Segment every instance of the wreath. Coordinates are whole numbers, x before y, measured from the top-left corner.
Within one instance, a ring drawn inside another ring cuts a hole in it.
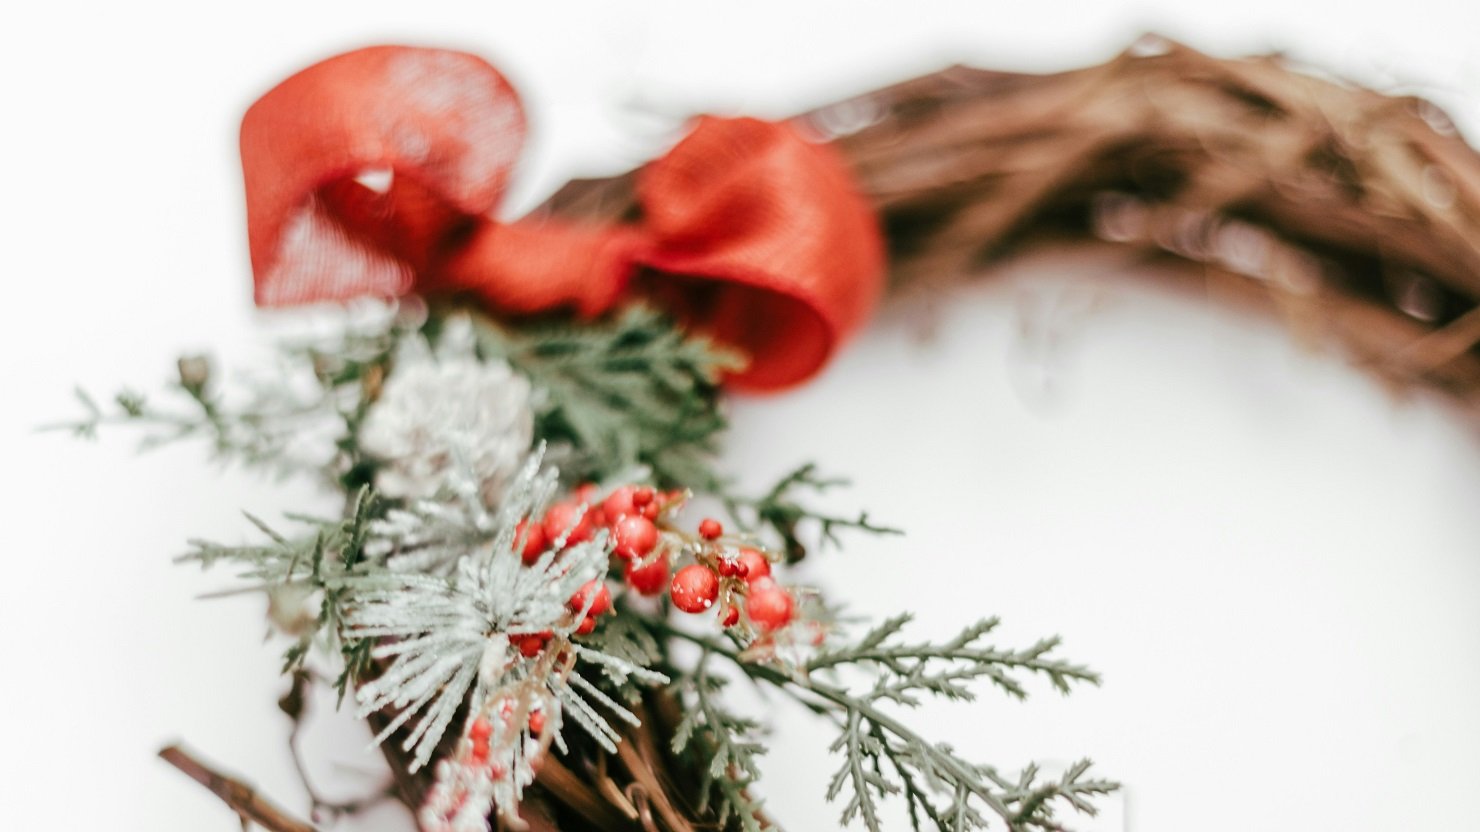
[[[1150,256],[1195,261],[1199,278],[1284,314],[1302,337],[1331,339],[1394,384],[1436,387],[1467,400],[1479,386],[1480,160],[1436,107],[1320,78],[1275,57],[1222,61],[1150,36],[1104,66],[1042,77],[954,68],[778,122],[702,117],[670,152],[629,175],[570,183],[530,216],[508,223],[490,219],[519,154],[525,119],[512,87],[479,57],[437,49],[377,46],[334,57],[282,81],[248,110],[241,131],[250,249],[259,305],[344,304],[336,335],[285,340],[275,372],[248,388],[223,386],[207,358],[184,356],[166,402],[123,392],[104,405],[85,395],[79,435],[118,421],[145,429],[145,444],[201,438],[219,455],[288,476],[312,478],[344,498],[340,515],[251,519],[261,539],[247,546],[194,541],[185,560],[231,570],[268,600],[269,619],[284,641],[285,710],[297,726],[309,686],[329,685],[369,723],[395,778],[387,794],[411,807],[424,830],[774,829],[757,795],[764,727],[726,706],[725,685],[739,677],[793,698],[835,727],[837,768],[826,796],[842,805],[840,822],[880,830],[879,802],[902,799],[915,828],[1057,830],[1118,786],[1083,761],[1057,770],[1002,771],[910,726],[905,712],[928,697],[970,701],[984,686],[1021,698],[1035,685],[1068,693],[1100,676],[1060,654],[1058,639],[1001,646],[989,617],[938,643],[911,639],[908,612],[874,623],[852,621],[817,590],[791,581],[788,569],[814,548],[845,545],[847,534],[899,534],[865,512],[837,516],[812,509],[808,496],[842,482],[804,463],[759,494],[740,491],[713,460],[726,423],[725,391],[782,391],[815,375],[884,298],[979,274],[993,258],[1045,238],[1102,239]],[[219,795],[246,823],[293,832],[361,807],[314,798],[309,823],[177,746],[160,754]]]

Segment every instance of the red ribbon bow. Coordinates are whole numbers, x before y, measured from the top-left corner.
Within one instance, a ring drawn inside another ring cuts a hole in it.
[[[258,100],[243,118],[241,138],[251,254],[258,305],[273,306],[365,296],[452,292],[472,293],[497,310],[518,315],[564,308],[596,316],[633,293],[652,297],[696,328],[747,352],[751,363],[729,383],[753,390],[777,389],[802,381],[821,368],[842,339],[865,321],[882,290],[883,253],[874,215],[853,187],[846,165],[829,146],[808,142],[788,125],[748,119],[703,118],[673,150],[641,171],[637,185],[641,224],[606,226],[533,218],[500,224],[488,216],[504,191],[524,139],[525,119],[515,91],[493,67],[475,56],[451,51],[403,47],[372,47],[337,56],[298,72]],[[390,186],[379,190],[364,184],[369,172],[389,170]]]

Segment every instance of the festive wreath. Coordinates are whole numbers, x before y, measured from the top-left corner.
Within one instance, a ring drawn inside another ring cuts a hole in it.
[[[738,493],[712,456],[725,425],[724,390],[779,391],[816,373],[886,292],[973,274],[992,256],[1041,235],[1089,235],[1202,264],[1205,278],[1281,308],[1307,333],[1332,334],[1383,375],[1468,396],[1478,387],[1480,161],[1434,107],[1300,74],[1276,57],[1222,62],[1154,37],[1102,67],[1042,77],[952,69],[779,123],[703,117],[671,152],[627,176],[571,183],[531,216],[506,224],[490,219],[518,155],[525,122],[516,95],[496,69],[472,55],[433,49],[376,46],[329,59],[283,81],[248,110],[241,131],[252,265],[261,306],[348,301],[338,335],[283,343],[278,371],[248,390],[222,390],[205,358],[180,359],[177,410],[126,392],[71,426],[85,435],[114,420],[150,428],[146,443],[204,437],[220,455],[322,483],[345,497],[342,516],[254,520],[262,542],[244,546],[195,541],[186,560],[230,567],[268,598],[271,623],[286,638],[284,710],[297,721],[308,685],[332,684],[372,726],[403,801],[425,829],[762,829],[774,827],[755,795],[762,726],[727,709],[722,689],[737,674],[790,696],[836,725],[838,767],[827,796],[843,803],[841,821],[880,830],[879,800],[902,798],[915,828],[1061,830],[1065,808],[1087,812],[1117,785],[1091,773],[1088,760],[1057,771],[1000,772],[913,730],[900,713],[925,698],[971,699],[980,680],[1021,698],[1035,676],[1064,693],[1099,676],[1057,655],[1057,638],[1014,649],[988,643],[997,620],[978,620],[941,644],[907,640],[908,614],[854,628],[817,591],[790,583],[786,567],[845,531],[896,534],[867,515],[833,516],[808,509],[806,494],[838,483],[805,464],[760,495]],[[243,819],[280,832],[315,828],[175,746],[161,754],[220,795]],[[314,798],[314,822],[349,808]]]

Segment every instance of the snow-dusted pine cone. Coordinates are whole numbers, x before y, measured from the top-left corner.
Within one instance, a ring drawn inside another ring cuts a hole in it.
[[[533,438],[533,417],[530,382],[501,361],[480,361],[473,352],[471,332],[461,327],[449,327],[433,352],[423,341],[409,339],[363,424],[359,436],[361,448],[383,464],[376,476],[376,486],[385,496],[410,499],[432,497],[456,470],[471,471],[477,476],[484,500],[491,506],[498,503],[507,485],[529,454]]]

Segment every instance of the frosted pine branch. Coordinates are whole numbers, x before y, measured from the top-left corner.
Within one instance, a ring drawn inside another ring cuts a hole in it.
[[[528,679],[541,667],[548,675],[540,681],[556,699],[575,710],[570,715],[606,746],[617,736],[600,714],[602,709],[628,722],[635,716],[576,674],[548,674],[549,668],[510,649],[510,638],[547,632],[553,639],[546,651],[556,654],[568,652],[577,660],[654,682],[665,678],[621,658],[568,642],[588,610],[570,610],[568,601],[586,584],[605,576],[610,550],[604,533],[587,542],[566,546],[560,540],[532,564],[524,564],[516,547],[519,521],[540,514],[556,489],[555,472],[541,469],[537,453],[516,477],[494,517],[488,539],[461,557],[448,577],[399,572],[345,577],[339,584],[353,593],[346,628],[350,637],[377,640],[372,656],[391,662],[382,676],[362,685],[357,695],[362,715],[389,708],[397,714],[378,739],[383,740],[409,722],[413,728],[402,743],[414,752],[413,769],[429,761],[457,708],[470,694],[475,705],[495,692]]]

